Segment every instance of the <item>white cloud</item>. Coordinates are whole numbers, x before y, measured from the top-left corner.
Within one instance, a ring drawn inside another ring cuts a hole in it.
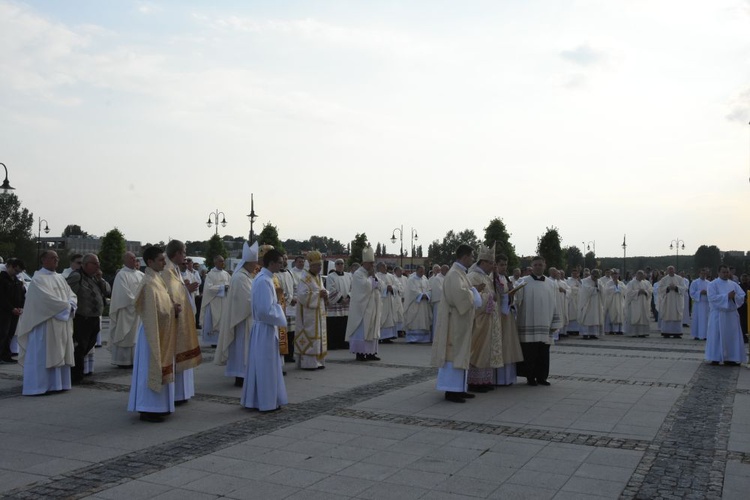
[[[592,48],[588,42],[587,42],[569,50],[564,50],[560,52],[560,56],[565,60],[574,64],[585,67],[598,66],[606,63],[608,59],[607,54],[603,51]]]
[[[729,110],[726,117],[731,121],[738,121],[744,123],[748,123],[750,120],[750,86],[733,98],[729,104]]]

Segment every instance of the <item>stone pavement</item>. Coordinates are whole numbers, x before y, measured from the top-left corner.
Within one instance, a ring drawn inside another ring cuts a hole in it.
[[[356,362],[347,351],[330,351],[326,370],[307,372],[287,365],[290,404],[278,413],[262,414],[239,407],[239,391],[212,361],[213,349],[204,349],[205,364],[196,370],[196,397],[161,424],[146,423],[126,411],[130,372],[110,366],[107,348],[97,349],[94,384],[47,397],[21,397],[21,367],[0,364],[0,498],[183,499],[460,499],[493,498],[514,499],[697,498],[747,499],[750,493],[750,370],[702,363],[704,343],[690,339],[664,339],[654,333],[647,340],[613,336],[587,341],[571,336],[552,348],[551,387],[531,387],[522,383],[480,395],[464,404],[449,403],[434,389],[436,370],[429,367],[429,346],[397,344],[381,345],[381,362]]]

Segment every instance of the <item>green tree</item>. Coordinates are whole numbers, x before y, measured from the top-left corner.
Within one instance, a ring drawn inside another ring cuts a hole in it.
[[[186,254],[191,255],[200,256],[205,254],[208,245],[208,241],[185,241],[186,249]],[[164,248],[164,244],[159,244],[160,247]]]
[[[216,256],[220,255],[225,258],[229,255],[224,244],[224,241],[216,234],[209,239],[205,259],[206,259],[205,264],[208,269],[213,268],[213,261]]]
[[[285,252],[283,244],[279,238],[278,231],[277,227],[269,222],[263,226],[263,230],[261,232],[257,237],[260,245],[271,245],[277,250],[283,253]]]
[[[593,269],[597,267],[596,256],[594,252],[590,251],[585,254],[584,261],[584,266],[589,269]]]
[[[362,253],[363,249],[369,245],[367,237],[365,233],[357,233],[354,240],[351,243],[351,252],[348,260],[348,264],[350,265],[355,262],[360,263],[362,262]]]
[[[572,246],[563,248],[563,255],[565,264],[566,274],[569,275],[571,271],[575,268],[583,267],[585,262],[584,256],[581,251],[577,246]]]
[[[466,244],[475,249],[479,247],[479,241],[473,230],[467,229],[459,233],[455,233],[452,229],[448,231],[442,241],[434,240],[428,247],[428,257],[432,263],[441,264],[451,264],[455,259],[455,252],[460,244]]]
[[[705,245],[700,245],[696,251],[694,258],[694,264],[698,270],[704,267],[709,268],[713,273],[717,270],[722,261],[722,257],[720,249],[714,245],[709,246]]]
[[[101,241],[101,245],[99,253],[99,258],[101,266],[101,270],[104,276],[108,281],[112,282],[117,271],[120,267],[123,260],[123,256],[126,251],[126,242],[123,234],[119,229],[115,228],[105,234]]]
[[[376,246],[375,253],[376,257],[380,257],[382,255],[382,251],[380,242],[378,242]]]
[[[538,241],[537,253],[545,259],[547,268],[552,267],[560,268],[564,265],[561,244],[561,238],[558,229],[554,227],[547,227],[546,231]]]
[[[79,225],[71,224],[72,225],[67,225],[62,234],[63,237],[76,236],[87,237],[88,233],[82,230]]]
[[[505,254],[508,258],[508,268],[512,269],[518,266],[519,259],[516,253],[515,248],[509,241],[511,235],[508,232],[502,218],[495,218],[490,221],[488,225],[484,230],[484,244],[489,247],[496,243],[496,255]]]
[[[36,258],[35,249],[32,233],[32,229],[34,222],[34,216],[27,208],[22,208],[19,198],[14,194],[0,195],[0,255],[6,259],[10,257],[21,258],[29,269],[35,269]]]

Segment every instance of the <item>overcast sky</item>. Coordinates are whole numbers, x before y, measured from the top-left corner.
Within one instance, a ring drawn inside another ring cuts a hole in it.
[[[750,250],[750,2],[746,0],[678,1],[639,0],[617,1],[215,1],[0,1],[0,157],[24,206],[48,221],[54,235],[73,222],[100,236],[116,225],[128,239],[152,242],[171,238],[201,241],[215,232],[204,225],[211,210],[224,211],[228,225],[220,234],[247,235],[250,193],[254,193],[258,233],[266,222],[277,226],[282,239],[325,235],[347,242],[359,231],[397,251],[389,239],[394,228],[403,225],[407,241],[413,227],[424,247],[450,230],[474,229],[480,237],[491,218],[502,217],[519,254],[534,254],[537,239],[549,225],[558,227],[564,246],[595,242],[598,256],[621,256],[623,235],[627,233],[628,255],[668,255],[670,240],[681,239],[691,255],[700,244],[716,244],[723,250]]]

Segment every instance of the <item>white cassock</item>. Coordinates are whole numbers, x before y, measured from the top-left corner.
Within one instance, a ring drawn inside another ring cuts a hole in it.
[[[743,363],[746,359],[742,330],[740,323],[739,314],[737,310],[744,302],[746,294],[737,283],[730,279],[725,280],[716,279],[708,284],[707,294],[710,311],[709,315],[708,334],[705,352],[705,360],[713,362],[732,362]],[[730,300],[728,295],[731,291],[735,292],[734,300]]]
[[[444,275],[441,273],[438,274],[429,278],[428,282],[430,293],[430,302],[432,309],[431,338],[434,338],[438,307],[439,303],[442,299],[443,293],[443,289]]]
[[[556,306],[560,316],[561,326],[558,334],[567,335],[568,315],[568,308],[569,296],[571,292],[569,287],[565,280],[554,279],[552,282],[556,291]],[[556,334],[555,339],[556,340],[560,337]]]
[[[111,363],[120,366],[132,366],[134,359],[134,348],[140,324],[140,319],[136,311],[135,301],[137,292],[144,275],[140,270],[123,267],[118,272],[115,278],[112,289],[109,315],[110,319],[109,333],[110,341],[109,349],[111,353]]]
[[[70,367],[74,365],[73,318],[77,304],[77,298],[64,278],[57,273],[40,268],[34,275],[27,291],[24,311],[19,320],[16,332],[18,337],[19,361],[23,368],[23,395],[37,395],[52,391],[67,390],[71,388]]]
[[[380,336],[381,339],[390,339],[398,337],[396,326],[397,324],[397,303],[401,300],[396,294],[397,290],[397,286],[395,277],[386,273],[376,273],[377,278],[381,284],[381,296],[382,306]],[[391,286],[391,291],[388,291],[388,286]]]
[[[293,307],[291,303],[295,298],[295,294],[298,283],[294,275],[290,270],[286,269],[275,274],[283,291],[285,300],[285,313],[287,317],[287,334],[296,331],[296,303]],[[290,347],[292,346],[292,339],[288,339]]]
[[[180,271],[178,267],[178,271],[183,281],[187,281],[190,283],[196,283],[195,275],[192,270]],[[198,295],[198,290],[191,292],[187,291],[186,287],[186,293],[188,294],[193,313],[194,316],[197,310],[196,307],[195,297]],[[200,284],[201,280],[199,278],[196,282]]]
[[[248,340],[252,325],[252,316],[251,299],[253,276],[243,267],[238,267],[234,272],[231,279],[228,294],[223,303],[222,319],[214,363],[221,366],[226,365],[225,376],[232,377],[245,377]]]
[[[429,282],[425,276],[420,277],[415,273],[408,278],[405,299],[405,311],[404,315],[406,335],[406,341],[412,343],[427,343],[432,341],[432,309],[430,305],[430,295]]]
[[[257,275],[252,284],[252,309],[253,323],[250,335],[247,365],[241,399],[241,404],[248,408],[256,408],[261,411],[274,410],[288,402],[285,384],[283,379],[282,358],[279,352],[279,339],[278,328],[287,326],[285,313],[278,301],[272,273],[264,267]]]
[[[207,345],[217,346],[224,304],[224,302],[230,283],[230,276],[228,272],[214,267],[206,274],[201,305],[200,318],[199,324],[202,325],[202,341]]]
[[[604,331],[608,333],[615,333],[619,334],[623,333],[623,328],[625,312],[625,302],[626,286],[622,281],[610,279],[603,288],[605,319]]]
[[[690,284],[689,294],[693,301],[693,309],[691,323],[691,334],[693,338],[703,340],[707,339],[709,315],[709,304],[707,294],[701,293],[708,290],[709,281],[699,277]]]
[[[345,340],[350,343],[350,353],[361,354],[378,354],[378,341],[380,337],[380,329],[382,309],[382,302],[380,297],[381,283],[374,277],[370,277],[365,267],[360,267],[356,272],[352,274],[351,297]]]
[[[667,275],[658,282],[658,293],[657,297],[658,303],[659,319],[661,326],[661,331],[663,335],[682,335],[682,329],[684,302],[684,296],[688,293],[683,278],[677,275],[672,276]],[[672,286],[677,287],[677,291],[668,289]]]
[[[566,283],[570,289],[570,293],[568,297],[568,310],[567,321],[568,319],[567,331],[573,333],[579,333],[578,314],[578,300],[581,280],[570,277],[571,278],[567,278]]]
[[[604,319],[604,310],[603,305],[602,290],[598,283],[590,277],[581,280],[583,281],[579,290],[578,305],[578,321],[580,334],[584,336],[597,336],[603,333]]]
[[[633,279],[627,284],[625,295],[626,304],[625,309],[625,318],[624,333],[629,336],[648,336],[650,329],[650,309],[652,290],[650,282],[645,279],[641,280]]]
[[[402,274],[400,277],[394,275],[395,282],[398,286],[398,295],[400,302],[397,313],[397,331],[405,331],[404,313],[405,307],[404,300],[406,292],[408,278]]]

